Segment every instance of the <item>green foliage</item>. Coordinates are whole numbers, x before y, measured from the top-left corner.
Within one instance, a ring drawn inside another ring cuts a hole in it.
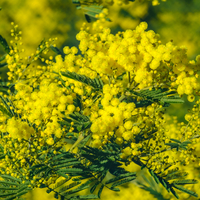
[[[15,88],[14,90],[14,85],[16,84],[11,84],[8,82],[2,82],[4,81],[0,82],[0,92],[2,92],[4,94],[8,95],[9,94],[8,90],[11,90],[9,91],[14,92]]]
[[[54,45],[50,45],[50,49],[58,55],[61,55],[64,60],[64,58],[65,54],[58,48],[53,46]]]
[[[143,189],[149,192],[150,193],[156,198],[160,200],[168,200],[164,198],[162,192],[164,190],[159,191],[158,188],[158,186],[153,177],[151,176],[147,178],[147,176],[143,173],[141,173],[141,177],[144,179],[144,183],[142,182],[137,181],[137,184]],[[163,189],[162,187],[161,189]]]
[[[77,6],[77,9],[79,9],[83,10],[84,14],[85,12],[85,17],[88,22],[91,22],[93,20],[99,19],[95,16],[98,14],[102,12],[103,6],[85,6],[81,5],[83,6]]]
[[[91,22],[98,19],[96,16],[98,14],[102,12],[103,6],[101,5],[87,5],[87,2],[86,5],[80,3],[80,1],[74,0],[72,0],[72,3],[76,4],[76,8],[79,9],[80,9],[84,12],[86,20],[88,21],[86,22]]]
[[[1,102],[2,102],[4,106],[0,105],[0,109],[2,112],[4,114],[10,117],[14,116],[15,114],[15,113],[11,108],[11,107],[15,108],[14,107],[12,104],[12,103],[9,98],[4,98],[1,94],[0,96]]]
[[[117,150],[115,145],[115,151],[107,149],[101,150],[95,148],[89,147],[81,147],[77,155],[71,152],[62,152],[61,154],[55,155],[50,152],[46,155],[49,159],[46,163],[31,166],[29,171],[30,175],[30,180],[37,176],[38,181],[42,178],[46,178],[54,176],[60,177],[61,175],[64,179],[57,182],[54,186],[41,184],[41,188],[48,187],[47,193],[54,191],[56,195],[62,197],[66,197],[71,200],[74,199],[85,199],[100,198],[103,188],[107,187],[111,190],[115,191],[119,191],[118,186],[131,181],[136,178],[136,173],[129,172],[119,166],[123,165],[119,156],[119,149]],[[20,184],[22,183],[21,179],[14,178],[9,175],[0,175],[7,181],[0,181],[0,182],[4,187],[0,188],[0,190],[2,193],[1,197],[5,197],[7,199],[11,199],[19,196],[25,193],[29,190],[28,186],[31,182],[27,181],[26,184]],[[85,189],[90,188],[91,195],[87,195],[69,196]],[[116,177],[109,178],[108,175],[108,171]],[[44,159],[39,157],[38,157],[38,159]]]
[[[3,47],[6,53],[8,54],[10,52],[10,48],[5,38],[3,38],[0,34],[0,43]]]
[[[103,83],[101,79],[100,78],[90,79],[90,78],[83,75],[80,75],[74,72],[70,72],[69,71],[65,72],[61,72],[62,75],[66,77],[70,78],[74,80],[76,80],[83,83],[93,87],[94,89],[98,90],[102,90],[103,86]]]
[[[11,200],[21,196],[24,194],[26,194],[31,188],[29,186],[29,181],[27,181],[24,183],[22,183],[21,179],[12,177],[13,176],[8,175],[4,175],[0,174],[0,177],[4,180],[0,180],[0,196],[2,200]]]
[[[80,132],[85,130],[89,128],[91,125],[91,123],[88,117],[78,112],[73,112],[75,113],[70,114],[68,118],[63,118],[63,120],[58,122],[60,123],[62,127],[65,126],[69,127],[71,126],[71,122],[75,123],[73,125],[74,130],[76,130]],[[74,134],[70,135],[71,134],[67,134],[67,136],[74,136]]]
[[[184,179],[185,176],[187,176],[187,173],[181,171],[177,168],[171,170],[165,171],[162,173],[157,173],[153,170],[149,168],[149,172],[154,179],[157,184],[161,183],[166,189],[167,191],[172,193],[178,200],[179,198],[179,197],[177,193],[175,192],[174,188],[175,188],[191,195],[195,197],[199,197],[198,196],[196,193],[181,186],[180,185],[192,184],[196,184],[197,182],[198,181],[189,179]],[[148,187],[143,186],[145,187],[143,189],[149,190],[152,194],[153,192],[153,190]],[[174,179],[178,179],[176,180],[170,183],[170,181]],[[153,188],[152,186],[151,188]]]
[[[88,4],[87,0],[85,3],[80,3],[80,1],[74,0],[71,1],[75,4],[76,4],[76,8],[82,10],[84,12],[86,20],[88,21],[86,22],[90,22],[89,23],[98,19],[97,15],[101,13],[104,7],[102,6],[104,5],[90,5],[90,1]],[[110,19],[108,18],[105,20],[110,21]]]
[[[152,88],[154,89],[149,89],[137,91],[132,90],[128,89],[126,89],[130,92],[135,95],[143,98],[144,99],[139,102],[136,102],[136,105],[139,107],[147,106],[154,102],[158,102],[165,107],[168,107],[170,104],[175,103],[184,103],[184,100],[179,97],[175,91],[170,91],[166,88]]]
[[[0,57],[0,62],[4,60],[7,54],[4,54],[4,55]],[[6,65],[6,63],[4,63],[0,65],[0,67],[2,67]]]
[[[175,149],[174,148],[178,151],[180,149],[181,149],[187,150],[187,145],[192,143],[190,142],[192,141],[186,141],[182,142],[178,140],[174,139],[169,139],[174,142],[166,143],[164,144],[167,145],[171,147],[171,149]]]

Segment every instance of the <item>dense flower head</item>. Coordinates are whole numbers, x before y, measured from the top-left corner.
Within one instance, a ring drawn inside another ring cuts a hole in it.
[[[6,130],[10,135],[13,138],[19,139],[17,138],[29,139],[31,135],[34,135],[35,134],[35,130],[24,121],[24,122],[20,120],[17,120],[13,118],[10,118],[7,123],[7,130]]]

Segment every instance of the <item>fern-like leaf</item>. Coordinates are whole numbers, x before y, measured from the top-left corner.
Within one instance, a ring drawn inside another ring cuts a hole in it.
[[[3,38],[0,34],[0,43],[3,47],[6,53],[8,54],[10,52],[10,48],[5,38]]]
[[[99,78],[91,79],[88,77],[84,75],[80,75],[74,72],[73,72],[65,71],[67,72],[62,72],[60,73],[64,76],[72,79],[83,83],[93,87],[94,88],[98,90],[102,90],[103,86],[103,83],[101,79]]]
[[[157,183],[161,183],[167,190],[167,191],[172,193],[176,198],[179,198],[177,194],[174,189],[175,188],[192,195],[196,197],[197,195],[196,193],[184,188],[181,186],[180,185],[190,184],[194,184],[198,182],[195,180],[187,179],[183,179],[186,175],[187,177],[187,173],[179,171],[179,170],[180,169],[176,168],[172,170],[169,170],[167,174],[158,174],[153,171],[154,170],[149,169],[149,171],[151,175]],[[169,181],[174,179],[179,179],[177,180],[176,180],[171,183]]]
[[[179,185],[175,184],[173,184],[173,187],[186,193],[191,195],[195,197],[199,197],[197,196],[199,195],[194,192]]]
[[[116,188],[115,187],[129,182],[135,180],[136,177],[126,177],[128,178],[123,179],[112,184],[111,188],[110,189]]]
[[[187,150],[187,145],[191,143],[190,141],[186,141],[182,142],[178,140],[174,139],[169,139],[174,142],[166,143],[164,144],[167,145],[171,147],[171,149],[175,149],[174,148],[178,151],[180,148],[186,150]]]
[[[136,91],[129,89],[126,90],[135,95],[143,98],[144,99],[139,102],[135,102],[137,107],[141,107],[150,105],[151,104],[154,102],[159,102],[165,107],[169,106],[172,103],[184,103],[184,101],[178,96],[177,96],[175,91],[169,91],[168,89],[164,88],[154,88],[150,90],[149,89],[138,91]]]
[[[15,178],[9,175],[0,175],[0,176],[3,180],[0,181],[0,196],[2,200],[7,200],[16,199],[18,197],[22,196],[22,195],[27,193],[27,192],[32,189],[27,186],[30,184],[29,181],[26,181],[23,185],[21,179]]]
[[[64,193],[65,194],[67,190],[68,190],[80,184],[82,182],[78,181],[75,181],[71,183],[70,184],[63,187],[59,190],[59,193],[62,197]]]
[[[52,45],[50,45],[50,49],[56,53],[57,55],[61,55],[64,60],[65,55],[61,50],[56,47],[55,47]]]
[[[93,194],[89,194],[91,195],[81,195],[75,196],[70,198],[70,200],[81,200],[94,199],[98,199],[98,196]]]
[[[0,94],[0,98],[5,107],[1,106],[0,108],[2,112],[10,117],[15,116],[15,113],[13,109],[11,109],[11,107],[14,108],[14,107],[11,101],[9,100],[11,99],[5,98],[1,95]]]
[[[136,173],[134,172],[127,172],[129,173],[122,174],[114,178],[112,178],[105,182],[105,184],[109,184],[122,179],[124,178],[131,177],[136,178]]]

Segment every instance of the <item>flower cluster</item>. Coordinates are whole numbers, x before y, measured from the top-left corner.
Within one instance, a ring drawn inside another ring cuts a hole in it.
[[[100,18],[89,28],[85,23],[76,37],[79,42],[79,48],[65,46],[62,53],[56,56],[54,61],[52,56],[47,59],[41,58],[41,54],[48,52],[51,40],[40,45],[37,51],[31,57],[31,61],[22,58],[20,53],[24,51],[18,49],[19,33],[14,33],[16,44],[6,57],[9,71],[8,80],[13,81],[15,92],[8,91],[9,96],[4,95],[5,100],[8,96],[12,103],[9,110],[14,110],[13,116],[5,116],[1,112],[0,119],[2,136],[1,144],[6,155],[1,161],[0,173],[5,174],[10,174],[14,177],[20,177],[20,174],[29,178],[29,167],[33,165],[39,165],[43,162],[47,163],[49,159],[47,155],[50,151],[57,155],[57,147],[61,147],[67,143],[65,139],[71,139],[68,135],[77,137],[83,133],[87,136],[92,135],[87,144],[88,146],[100,149],[112,142],[120,147],[120,158],[128,165],[134,160],[144,159],[145,166],[157,173],[163,173],[165,168],[169,165],[188,165],[192,162],[200,162],[194,151],[200,151],[196,144],[200,142],[196,134],[199,128],[199,102],[198,100],[191,112],[184,117],[189,122],[187,126],[183,123],[177,123],[172,127],[167,123],[164,107],[158,98],[151,99],[142,92],[149,91],[166,90],[172,94],[176,93],[180,96],[187,95],[188,101],[193,102],[196,95],[200,95],[200,85],[198,81],[198,69],[200,65],[200,56],[196,56],[196,60],[189,61],[186,48],[175,46],[172,41],[164,45],[159,39],[159,35],[148,29],[147,23],[143,22],[138,25],[135,30],[127,30],[113,35],[110,29],[102,25],[108,13],[106,8],[96,17]],[[178,137],[177,152],[169,152],[173,147],[170,140],[176,133]],[[38,185],[52,181],[47,178],[41,179],[38,184],[36,175],[30,183]],[[87,119],[87,126],[79,126],[79,121],[73,115],[77,115]],[[39,59],[46,64],[44,66],[32,64]],[[95,81],[99,84],[97,88],[88,83]],[[186,141],[188,145],[186,150],[180,143]],[[166,149],[166,145],[171,145],[171,149]],[[24,168],[23,172],[15,169]],[[102,3],[102,1],[95,1],[95,3]],[[105,3],[113,3],[111,0]]]
[[[138,88],[142,89],[156,84],[158,86],[170,86],[171,90],[176,89],[179,95],[185,94],[190,95],[188,99],[194,99],[194,94],[198,92],[199,88],[197,69],[199,65],[199,58],[197,55],[196,61],[189,61],[187,57],[187,50],[183,47],[178,47],[173,44],[173,42],[169,42],[165,45],[161,43],[157,34],[151,30],[145,31],[147,29],[147,25],[144,21],[134,30],[128,30],[114,35],[110,33],[110,29],[104,28],[92,36],[85,30],[80,31],[76,38],[81,41],[80,42],[79,48],[88,60],[91,60],[91,64],[90,68],[92,68],[100,74],[108,74],[111,76],[118,76],[126,71],[130,71],[130,77],[133,81],[130,87],[134,87],[134,85],[138,84]],[[123,80],[126,81],[125,75]]]
[[[115,35],[111,34],[109,28],[98,28],[96,34],[91,35],[85,28],[77,34],[77,38],[80,42],[79,49],[84,56],[76,55],[79,50],[75,47],[64,47],[63,51],[66,55],[63,61],[61,55],[57,56],[55,62],[50,62],[48,67],[35,67],[41,71],[28,75],[33,80],[40,76],[40,81],[35,82],[34,88],[29,85],[24,81],[20,81],[16,83],[15,88],[18,92],[12,99],[18,111],[16,111],[22,115],[22,119],[27,120],[38,127],[43,127],[40,132],[41,136],[46,138],[48,144],[53,144],[52,133],[58,138],[62,136],[64,129],[59,128],[58,121],[72,113],[76,110],[74,103],[75,95],[82,95],[83,113],[90,117],[92,123],[91,130],[93,134],[93,139],[92,146],[99,148],[108,141],[109,138],[114,137],[117,144],[122,144],[128,141],[132,141],[130,147],[123,151],[126,155],[130,155],[132,150],[133,156],[137,153],[137,149],[134,144],[136,136],[140,133],[143,127],[150,127],[149,124],[156,124],[156,129],[158,129],[162,120],[159,113],[160,106],[155,103],[145,108],[136,108],[135,103],[127,103],[123,102],[123,95],[127,96],[131,95],[126,92],[126,88],[132,89],[140,91],[148,88],[152,86],[157,87],[164,87],[168,86],[170,90],[177,90],[179,95],[188,94],[190,100],[194,100],[192,95],[199,90],[199,86],[196,73],[198,65],[198,56],[197,63],[188,60],[185,48],[179,48],[175,46],[170,42],[165,45],[159,41],[159,36],[150,30],[146,31],[147,27],[147,23],[143,22],[134,30],[126,30]],[[101,77],[104,83],[103,92],[98,92],[99,98],[94,104],[92,89],[82,83],[65,77],[61,75],[62,79],[69,88],[64,87],[60,82],[54,81],[56,76],[54,72],[58,73],[67,71],[73,72],[93,78]],[[9,59],[13,57],[8,57],[8,66],[10,70],[13,65]],[[146,128],[146,137],[148,137],[148,132],[155,131],[150,129]],[[98,104],[103,105],[100,110]],[[142,144],[137,144],[139,149]],[[117,78],[122,75],[122,79]],[[132,96],[133,99],[137,97]]]

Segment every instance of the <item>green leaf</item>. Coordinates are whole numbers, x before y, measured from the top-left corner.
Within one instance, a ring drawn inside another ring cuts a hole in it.
[[[172,187],[170,189],[172,194],[178,199],[179,199],[179,196],[178,195]]]
[[[171,98],[163,98],[159,101],[166,103],[184,103],[184,100],[183,99]]]
[[[64,180],[57,181],[55,184],[53,188],[54,190],[59,187],[63,185],[68,181],[72,178],[71,177],[67,177],[69,178],[65,178]]]
[[[4,181],[0,181],[0,184],[6,185],[5,184],[9,185],[13,185],[18,186],[19,184],[14,182]]]
[[[74,162],[66,163],[54,166],[55,168],[55,170],[60,169],[66,167],[77,165],[81,164],[80,163],[80,161],[76,161]]]
[[[62,75],[66,77],[70,78],[74,80],[76,80],[85,84],[91,86],[96,89],[101,89],[102,91],[103,86],[102,84],[103,82],[99,80],[101,78],[89,79],[91,78],[84,76],[86,75],[81,75],[74,73],[76,72],[71,72],[67,71],[65,72],[61,72]],[[97,84],[97,81],[94,79],[98,79],[101,84]]]
[[[119,188],[108,188],[111,190],[117,192],[121,191],[120,190]]]
[[[92,134],[90,134],[84,139],[83,140],[83,141],[80,146],[80,148],[84,147],[89,140],[91,138]]]
[[[92,19],[89,15],[85,14],[85,17],[88,23],[93,22],[91,21],[95,21],[96,20],[92,20]]]
[[[179,144],[175,143],[171,143],[173,142],[169,143],[165,143],[165,145],[171,146],[171,148],[175,148],[179,147]]]
[[[171,167],[173,166],[170,164],[168,166],[164,168],[164,172],[165,171]]]
[[[181,144],[181,141],[174,139],[170,139],[170,140],[175,142]]]
[[[47,168],[49,169],[45,170],[45,174],[44,175],[46,178],[52,174],[50,172],[53,170],[51,168]]]
[[[59,194],[56,192],[55,191],[54,198],[57,199],[59,198]]]
[[[90,195],[84,195],[78,197],[81,199],[98,199],[98,196],[93,194],[88,194]]]
[[[57,172],[65,173],[72,173],[83,172],[83,169],[77,168],[69,168],[65,169],[61,169],[56,172],[59,173]]]
[[[7,54],[5,54],[1,57],[0,58],[0,62],[4,60]],[[6,65],[8,63],[4,63],[6,64],[0,67],[2,67]]]
[[[141,188],[149,192],[151,193],[149,194],[152,194],[155,199],[162,200],[168,200],[164,198],[162,194],[162,190],[161,192],[157,191],[157,187],[153,187],[151,186],[149,187],[139,182],[136,183],[142,186]]]
[[[64,159],[66,155],[66,153],[62,153],[64,154],[59,154],[54,156],[52,159],[52,161],[59,160],[63,157]],[[77,160],[77,158],[68,158],[70,159],[67,161],[71,162],[69,161]]]
[[[44,51],[45,45],[45,39],[43,39],[38,46],[37,49],[37,50],[41,51],[37,54],[40,54],[43,49]]]
[[[9,117],[12,117],[12,115],[4,106],[0,105],[0,111],[3,111],[1,112]]]
[[[78,126],[77,125],[77,130],[80,132],[82,129],[82,125]]]
[[[5,52],[8,54],[10,52],[10,48],[6,40],[0,35],[0,43],[4,48]]]
[[[180,144],[180,148],[187,150],[187,145],[192,143],[189,141],[185,141]]]
[[[119,175],[124,174],[128,172],[124,169],[120,167],[116,167],[114,168],[110,168],[109,171],[112,175],[117,176],[121,176]]]
[[[97,195],[91,194],[89,195],[81,195],[75,196],[70,198],[70,200],[83,200],[92,199],[96,199],[99,197]]]
[[[161,183],[160,182],[159,179],[155,173],[153,172],[154,171],[149,169],[149,171],[152,177],[153,177],[157,184]]]
[[[91,5],[93,6],[81,6],[81,9],[86,12],[91,12],[97,14],[101,13],[103,8],[103,6],[97,6]]]
[[[52,45],[50,45],[50,49],[56,53],[57,55],[61,55],[64,60],[65,55],[61,50],[56,47],[55,47]]]
[[[66,159],[66,160],[59,161],[51,165],[57,168],[66,167],[75,165],[80,164],[80,161],[77,160],[73,161],[72,159],[72,162],[68,161],[70,159]]]
[[[94,5],[86,6],[80,5],[82,6],[77,7],[77,9],[82,9],[85,14],[86,20],[89,22],[94,21],[99,18],[96,17],[96,15],[101,13],[103,8],[103,6],[99,5]],[[106,18],[107,21],[112,21],[108,18]]]
[[[141,170],[142,170],[147,166],[145,164],[141,166]]]
[[[104,185],[101,185],[101,186],[98,192],[98,197],[100,200],[100,197],[104,187]]]
[[[98,180],[91,188],[90,191],[90,193],[93,193],[97,187],[100,183]]]
[[[61,176],[67,178],[65,179],[69,179],[69,176],[61,172],[57,171],[56,173]]]
[[[188,179],[184,180],[177,180],[172,183],[172,184],[181,185],[190,184],[194,184],[198,183],[198,181],[194,179]]]
[[[130,172],[128,173],[122,174],[114,178],[112,178],[109,180],[105,182],[105,184],[109,184],[119,180],[127,177],[132,177],[133,175],[136,179],[136,173],[134,172],[135,173],[131,172]]]
[[[0,63],[0,68],[4,69],[2,68],[7,66],[7,63]],[[3,73],[2,71],[1,73]],[[5,72],[4,71],[4,73],[5,73]]]
[[[11,192],[13,193],[0,194],[0,197],[8,197],[6,196],[16,195],[17,192]],[[15,196],[15,197],[16,197],[17,196]]]
[[[11,87],[6,86],[4,85],[0,85],[0,92],[2,92],[7,95],[9,95],[8,91]]]
[[[6,114],[9,115],[11,117],[15,115],[14,111],[10,109],[10,107],[11,105],[13,107],[12,103],[8,98],[4,98],[1,94],[0,97],[4,105],[5,106],[8,113]],[[10,105],[10,106],[8,104],[9,101]],[[3,109],[2,106],[1,108]]]
[[[156,175],[155,173],[153,177],[157,184],[161,183],[160,182],[159,179]]]
[[[15,178],[9,175],[0,175],[1,178],[2,176],[2,178],[11,180],[16,181],[20,183],[21,183],[21,179]]]
[[[80,4],[80,1],[78,0],[72,0],[72,3],[76,4]]]
[[[179,178],[179,179],[185,177],[183,176],[187,176],[189,174],[187,172],[175,171],[174,172],[170,172],[169,175],[168,173],[165,179],[168,180],[176,179]]]
[[[189,194],[195,197],[199,197],[197,196],[199,195],[194,192],[179,185],[174,184],[173,187],[175,187],[177,189]]]
[[[186,145],[193,143],[190,141],[185,141],[181,143],[181,145],[185,145],[188,146]]]
[[[0,187],[0,190],[18,190],[20,188],[18,187],[11,187],[13,188],[9,187]]]
[[[48,194],[54,190],[52,188],[48,188],[46,191]]]
[[[29,189],[30,190],[32,189],[27,187],[29,186],[26,185],[24,186],[22,186],[17,192],[17,196],[19,196],[23,195],[20,193],[24,192],[26,192],[24,193],[23,194],[27,193]],[[19,195],[19,194],[20,194],[21,195]]]
[[[38,165],[34,165],[29,168],[31,170],[45,166],[45,164],[36,164]]]
[[[16,196],[12,196],[12,197],[5,198],[4,200],[12,200],[16,199]]]
[[[39,169],[34,171],[33,170],[34,175],[39,174],[41,172],[43,172],[48,169],[48,166],[44,166]]]
[[[79,187],[69,191],[70,192],[67,192],[61,195],[65,196],[75,193],[76,193],[85,189],[89,188],[90,187],[90,183],[94,181],[93,180],[89,180],[87,181],[79,186]]]
[[[168,186],[167,185],[164,179],[161,179],[161,184],[167,189]]]
[[[81,182],[80,181],[76,181],[71,183],[70,184],[63,187],[59,190],[59,192],[62,196],[64,192],[65,194],[66,192],[66,191],[80,184]]]
[[[128,177],[124,179],[114,183],[111,187],[111,188],[115,188],[115,187],[129,182],[135,179],[137,177]]]

